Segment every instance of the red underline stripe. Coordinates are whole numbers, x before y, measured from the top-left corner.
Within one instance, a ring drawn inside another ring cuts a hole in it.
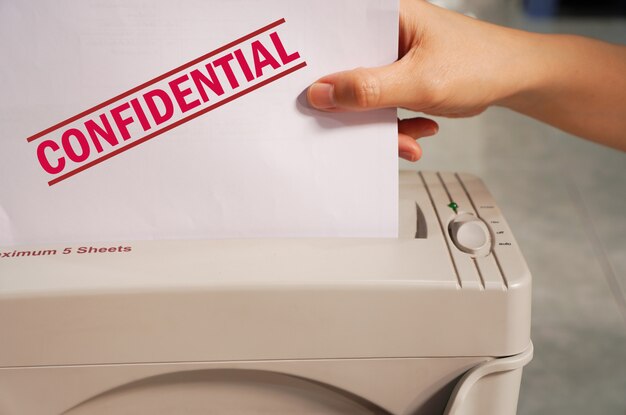
[[[27,138],[27,142],[31,142],[79,119],[91,113],[99,110],[109,105],[114,102],[124,98],[136,92],[162,80],[174,74],[192,66],[204,60],[222,52],[261,34],[278,26],[284,23],[286,19],[282,18],[278,20],[242,37],[204,55],[178,67],[164,74],[142,84],[102,103],[78,114]]]
[[[287,75],[307,66],[307,62],[303,62],[269,78],[260,82],[225,99],[201,110],[187,117],[181,119],[165,127],[112,152],[77,168],[48,182],[49,187],[56,184],[98,164],[108,159],[124,152],[161,134],[179,126],[223,105],[247,94]]]

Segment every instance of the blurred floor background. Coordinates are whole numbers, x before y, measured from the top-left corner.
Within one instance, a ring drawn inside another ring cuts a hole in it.
[[[521,246],[533,275],[533,316],[532,337],[535,347],[535,357],[524,373],[519,405],[519,415],[552,414],[579,414],[626,415],[626,154],[585,141],[504,109],[494,108],[477,117],[459,120],[436,118],[441,127],[438,136],[421,140],[424,156],[417,164],[400,161],[402,169],[466,171],[481,176],[499,202]],[[626,19],[612,10],[575,16],[549,15],[558,10],[526,10],[521,0],[442,0],[433,2],[496,23],[538,32],[579,34],[626,45]],[[407,111],[400,112],[402,118],[412,116]]]

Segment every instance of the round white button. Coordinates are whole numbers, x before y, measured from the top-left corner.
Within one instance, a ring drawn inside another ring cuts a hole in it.
[[[490,247],[490,234],[486,225],[482,220],[471,214],[465,213],[461,213],[451,221],[449,227],[450,235],[456,247],[460,250],[469,254],[482,255],[488,254]]]
[[[473,250],[478,251],[486,245],[488,241],[486,231],[483,224],[477,221],[472,221],[463,223],[458,227],[456,236],[457,244],[469,250]]]

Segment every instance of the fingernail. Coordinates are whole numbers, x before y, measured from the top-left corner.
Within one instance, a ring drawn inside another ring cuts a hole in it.
[[[399,155],[402,158],[412,162],[415,161],[415,156],[413,153],[409,152],[400,152]]]
[[[334,95],[334,86],[330,84],[324,83],[314,83],[309,87],[307,96],[310,104],[315,108],[320,109],[330,109],[335,108]]]

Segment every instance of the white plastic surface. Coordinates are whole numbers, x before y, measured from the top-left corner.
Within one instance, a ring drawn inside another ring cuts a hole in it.
[[[525,351],[517,355],[496,359],[482,363],[466,373],[458,383],[453,391],[449,402],[443,415],[481,415],[486,414],[515,415],[517,411],[517,405],[522,368],[532,360],[533,354],[533,346],[531,342]]]
[[[180,241],[110,244],[133,249],[129,252],[103,252],[78,254],[74,245],[71,254],[64,255],[65,246],[46,247],[57,255],[0,258],[0,328],[4,334],[0,340],[0,367],[40,365],[133,363],[168,361],[188,361],[408,357],[501,356],[519,353],[528,345],[530,321],[530,275],[520,254],[495,242],[497,258],[506,275],[505,279],[491,254],[482,262],[455,248],[446,228],[452,216],[446,175],[401,173],[402,226],[411,230],[400,239],[307,239]],[[489,195],[481,182],[469,176],[451,176],[457,189],[462,189],[459,177],[484,199]],[[416,204],[424,217],[427,238],[414,238],[418,221]],[[18,247],[8,252],[29,252],[43,248]],[[505,241],[515,243],[510,234]]]
[[[241,415],[260,414],[265,415],[300,414],[312,415],[329,414],[409,414],[422,415],[441,414],[457,381],[464,373],[490,358],[459,358],[377,359],[287,360],[263,361],[162,363],[144,364],[62,366],[0,369],[0,414],[17,415],[175,414],[194,415],[218,414]]]

